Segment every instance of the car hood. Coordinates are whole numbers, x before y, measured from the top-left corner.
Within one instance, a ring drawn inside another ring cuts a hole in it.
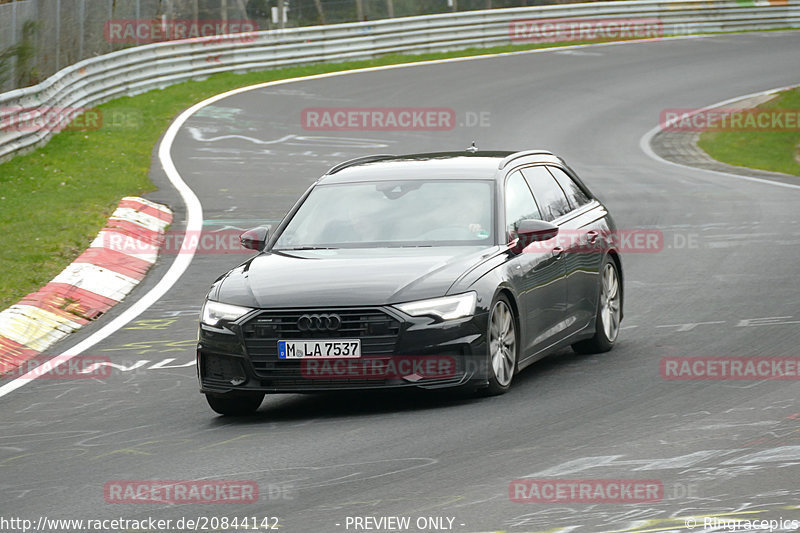
[[[243,306],[265,308],[380,305],[444,296],[455,281],[486,259],[499,252],[499,247],[431,247],[427,248],[340,249],[262,253],[229,272],[217,281],[209,294],[210,299]]]

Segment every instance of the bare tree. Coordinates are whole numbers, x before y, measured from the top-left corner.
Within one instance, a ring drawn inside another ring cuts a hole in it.
[[[244,20],[248,18],[247,11],[245,3],[245,0],[235,0],[237,1],[238,9],[240,14],[238,18]]]
[[[326,19],[323,7],[321,1],[322,0],[314,0],[315,5],[320,21],[321,24],[326,24]]]

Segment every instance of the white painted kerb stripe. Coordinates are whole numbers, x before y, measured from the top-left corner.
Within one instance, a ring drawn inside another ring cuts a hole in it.
[[[90,248],[106,249],[123,253],[146,261],[150,263],[154,263],[157,257],[159,249],[155,245],[142,241],[131,236],[116,232],[102,230],[91,244]]]
[[[193,247],[189,235],[199,235],[202,228],[203,213],[200,201],[178,172],[171,157],[170,151],[178,131],[189,118],[199,110],[227,97],[245,92],[267,87],[352,74],[464,61],[486,60],[495,57],[554,52],[595,47],[650,43],[650,40],[642,41],[633,40],[552,48],[426,61],[328,73],[285,80],[274,81],[237,89],[220,94],[194,105],[180,114],[167,130],[158,151],[160,161],[170,182],[174,185],[187,206],[187,225],[182,247],[165,276],[148,292],[121,314],[98,331],[71,348],[50,360],[50,364],[55,367],[90,348],[108,337],[134,319],[156,302],[175,284],[191,263],[197,246],[196,241]],[[1,387],[0,398],[36,379],[36,372],[31,372]],[[663,41],[707,38],[713,36],[685,36],[659,39]],[[778,183],[763,180],[767,183],[774,184]]]
[[[143,228],[157,233],[164,230],[169,223],[154,216],[131,208],[120,207],[116,209],[109,218],[112,220],[118,220],[130,222]]]
[[[64,283],[119,302],[138,284],[139,280],[90,263],[73,263],[51,281],[58,283]]]
[[[162,205],[148,200],[143,198],[137,197],[123,197],[121,201],[126,201],[138,203],[142,205],[147,206],[167,214],[172,215],[172,211],[168,208]]]
[[[0,312],[0,330],[2,336],[34,350],[42,351],[54,343],[81,327],[79,323],[72,321],[67,318],[37,307],[23,304],[17,304]]]

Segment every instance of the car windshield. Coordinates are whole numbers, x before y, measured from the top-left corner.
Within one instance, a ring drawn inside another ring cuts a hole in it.
[[[298,249],[404,246],[493,245],[493,182],[472,180],[408,180],[333,184],[321,184],[314,188],[285,228],[273,248],[277,250]]]

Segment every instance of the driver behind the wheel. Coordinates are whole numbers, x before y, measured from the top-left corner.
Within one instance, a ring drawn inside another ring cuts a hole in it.
[[[453,204],[454,210],[454,220],[456,224],[465,227],[472,235],[474,239],[484,239],[489,237],[489,230],[490,225],[489,220],[491,210],[489,206],[489,198],[472,196],[473,195],[463,195],[458,202]]]

